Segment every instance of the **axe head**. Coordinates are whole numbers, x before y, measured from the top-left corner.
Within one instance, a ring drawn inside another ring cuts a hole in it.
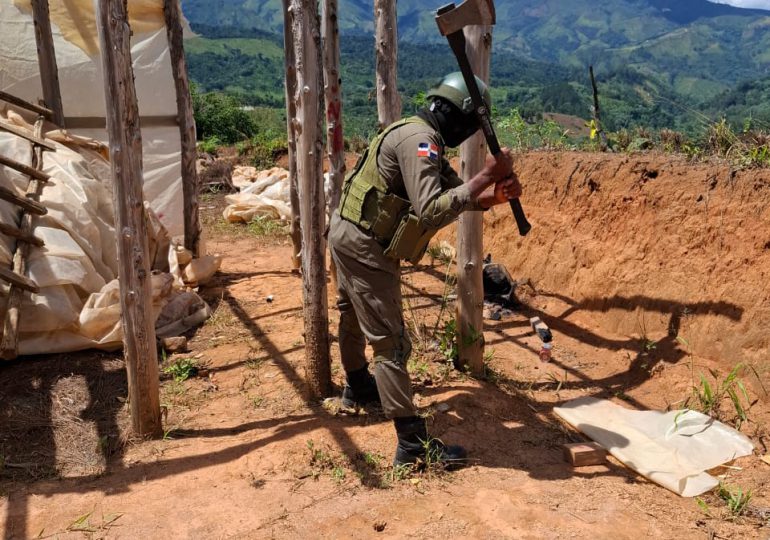
[[[453,3],[445,5],[438,10],[435,18],[441,34],[445,36],[461,30],[466,26],[471,25],[495,25],[495,10],[493,0],[465,0],[458,7]]]

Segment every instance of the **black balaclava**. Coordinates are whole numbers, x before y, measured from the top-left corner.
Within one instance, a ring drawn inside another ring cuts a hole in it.
[[[440,133],[446,145],[453,148],[458,146],[476,132],[480,126],[475,113],[464,114],[455,105],[438,96],[432,98],[431,104],[417,113],[418,116],[427,122]]]

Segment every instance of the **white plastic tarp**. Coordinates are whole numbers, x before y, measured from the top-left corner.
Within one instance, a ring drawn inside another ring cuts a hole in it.
[[[153,126],[149,118],[168,119],[177,115],[176,101],[161,0],[128,0],[132,29],[132,58],[140,115],[145,121],[142,126],[144,186],[144,196],[172,236],[183,235],[183,210],[181,193],[180,138],[178,128],[173,125]],[[98,54],[98,36],[96,31],[93,0],[49,0],[52,26],[65,118],[74,126],[95,122],[105,126],[105,103],[101,61]],[[0,89],[34,103],[42,97],[30,0],[0,0]],[[75,128],[70,131],[104,142],[108,141],[106,131],[102,128]]]
[[[602,446],[621,462],[656,483],[684,497],[694,497],[718,486],[718,480],[706,472],[718,466],[753,452],[753,444],[746,436],[706,415],[692,410],[663,412],[629,410],[609,401],[588,397],[584,397],[569,402],[560,407],[554,408],[554,412],[568,423]]]

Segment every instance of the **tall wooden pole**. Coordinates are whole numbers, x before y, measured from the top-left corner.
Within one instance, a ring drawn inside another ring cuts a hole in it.
[[[164,0],[165,23],[170,52],[172,71],[176,92],[177,114],[181,143],[181,161],[183,196],[184,244],[196,258],[200,256],[200,244],[201,228],[199,218],[199,182],[196,167],[196,129],[184,50],[181,12],[178,0]]]
[[[50,22],[48,0],[32,0],[33,17],[40,73],[44,100],[47,108],[53,112],[52,121],[60,127],[64,127],[64,116],[58,74],[58,70]]]
[[[338,4],[337,0],[323,0],[322,33],[324,65],[324,84],[326,108],[326,131],[329,183],[327,211],[329,218],[338,207],[346,168],[345,163],[341,90],[339,32],[337,12]],[[337,272],[333,259],[330,263],[330,268],[334,291],[337,287]]]
[[[302,241],[301,224],[296,163],[296,134],[293,127],[296,110],[294,100],[297,86],[294,45],[292,34],[292,21],[290,13],[290,0],[282,0],[284,21],[285,88],[287,119],[288,165],[290,188],[290,204],[291,210],[290,235],[292,242],[292,263],[295,270],[300,268]]]
[[[329,161],[329,169],[330,183],[328,209],[329,215],[337,208],[341,195],[341,189],[346,169],[345,164],[341,89],[339,34],[337,12],[338,0],[323,0],[323,20],[322,31],[324,51],[324,85],[326,105],[326,119],[327,153]]]
[[[294,127],[297,139],[296,144],[297,171],[302,233],[302,252],[303,304],[305,327],[306,376],[310,395],[316,398],[328,396],[331,391],[331,378],[328,324],[328,307],[325,256],[325,240],[323,235],[326,223],[325,200],[322,169],[323,161],[323,90],[321,69],[322,65],[318,8],[316,0],[291,0],[289,14],[292,21],[292,33],[296,58],[297,88],[294,97],[296,112]]]
[[[133,430],[137,436],[158,436],[162,434],[159,399],[158,363],[151,300],[150,274],[145,216],[143,203],[142,146],[138,108],[131,61],[130,44],[131,31],[128,23],[126,0],[98,0],[97,24],[102,58],[111,166],[114,184],[115,229],[118,237],[119,280],[125,358],[128,377],[129,402]]]
[[[463,368],[467,365],[473,375],[480,376],[484,375],[483,300],[482,265],[483,261],[483,220],[481,212],[465,212],[460,215],[458,229],[457,253],[458,269],[458,291],[457,308],[459,367]],[[468,56],[474,72],[481,79],[488,83],[492,39],[491,26],[472,25],[465,28]],[[480,131],[461,145],[461,176],[466,180],[470,179],[483,168],[486,154],[486,143],[483,135]]]
[[[397,0],[374,0],[376,65],[376,80],[378,120],[381,129],[400,119],[402,106],[397,87],[397,52],[398,44],[397,21]]]

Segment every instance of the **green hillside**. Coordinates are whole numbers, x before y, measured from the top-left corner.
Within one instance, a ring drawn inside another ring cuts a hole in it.
[[[750,115],[755,121],[770,122],[766,91],[770,68],[770,12],[743,10],[699,0],[609,0],[599,3],[582,0],[512,0],[498,3],[492,71],[493,96],[499,115],[516,108],[528,119],[547,111],[589,117],[591,104],[587,65],[593,63],[599,80],[604,119],[608,128],[663,127],[691,131],[703,124],[704,117],[716,120],[726,115],[737,125]],[[279,0],[183,0],[183,9],[199,36],[186,42],[191,77],[201,92],[217,91],[235,95],[244,104],[280,109],[283,105],[282,19]],[[447,0],[399,0],[399,81],[406,113],[413,109],[423,91],[445,73],[456,69],[456,61],[434,26],[433,11]],[[343,89],[348,133],[367,135],[375,126],[373,39],[371,0],[343,0],[340,7]]]

